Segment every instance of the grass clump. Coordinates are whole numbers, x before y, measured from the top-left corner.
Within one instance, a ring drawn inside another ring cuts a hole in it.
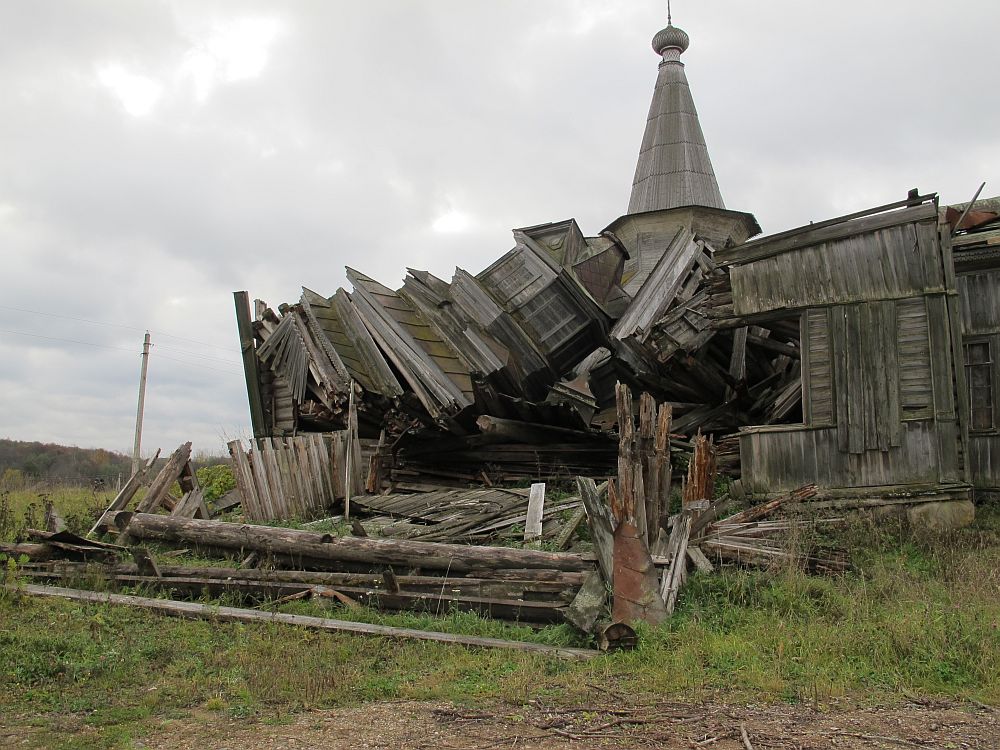
[[[888,703],[920,696],[967,699],[1000,705],[1000,509],[983,506],[973,527],[945,534],[930,535],[889,519],[861,519],[836,535],[850,551],[854,569],[839,576],[813,577],[792,566],[762,572],[728,567],[713,575],[692,574],[672,618],[660,628],[640,627],[639,649],[578,663],[513,652],[474,650],[444,644],[311,632],[280,625],[219,623],[168,619],[143,611],[24,597],[0,597],[0,681],[0,722],[25,726],[42,718],[57,729],[38,729],[50,747],[74,741],[54,718],[70,716],[86,718],[90,747],[112,747],[144,732],[160,719],[197,708],[231,715],[279,720],[293,711],[386,699],[437,699],[463,702],[591,699],[594,684],[643,699],[653,696],[823,703],[837,698],[864,703]],[[461,612],[389,614],[328,604],[325,600],[282,604],[281,611],[422,629],[571,646],[581,646],[580,638],[566,626],[535,628],[505,624]]]

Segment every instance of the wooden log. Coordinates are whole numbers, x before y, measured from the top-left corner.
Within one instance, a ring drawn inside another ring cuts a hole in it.
[[[582,585],[588,573],[541,570],[484,571],[474,576],[396,575],[390,568],[379,572],[333,572],[246,568],[170,566],[158,566],[161,576],[168,581],[180,578],[217,581],[240,585],[298,584],[304,586],[321,585],[396,593],[400,591],[456,594],[503,599],[554,600],[566,598]],[[60,560],[52,563],[28,562],[25,568],[26,574],[42,577],[65,574],[72,577],[97,570],[109,579],[120,581],[132,577],[146,575],[136,564],[124,563],[95,568],[93,564]],[[396,589],[388,583],[387,577],[394,579]]]
[[[687,550],[688,557],[695,566],[698,571],[704,573],[710,573],[714,572],[714,566],[698,546],[689,546]]]
[[[429,570],[449,570],[455,572],[512,568],[537,568],[576,571],[588,569],[588,564],[577,555],[498,547],[484,547],[389,539],[342,537],[292,529],[237,524],[206,520],[174,518],[149,514],[123,514],[116,516],[116,522],[134,538],[159,540],[217,548],[262,552],[318,560],[409,566]]]
[[[542,519],[544,510],[545,490],[545,483],[533,483],[530,488],[528,506],[523,539],[526,544],[537,545],[540,541],[542,534]]]
[[[655,567],[643,535],[631,520],[620,521],[614,533],[613,572],[613,598],[612,617],[615,621],[631,625],[640,620],[655,624],[661,623],[666,617],[663,600],[658,596],[658,582]],[[614,498],[615,484],[613,480],[609,482],[609,498]]]
[[[320,630],[382,636],[392,638],[415,639],[483,648],[499,648],[546,655],[567,659],[589,659],[599,653],[592,650],[549,646],[535,643],[441,633],[282,613],[267,613],[255,610],[149,598],[35,585],[25,585],[18,590],[24,594],[53,597],[98,604],[113,604],[144,608],[161,614],[219,621],[282,623]]]
[[[50,545],[45,543],[6,543],[0,542],[0,553],[17,561],[24,557],[31,561],[45,561],[50,560],[56,556],[56,549]]]
[[[376,609],[391,611],[411,610],[445,614],[453,610],[478,613],[493,618],[518,622],[553,623],[563,622],[566,603],[550,595],[548,599],[515,597],[484,595],[470,587],[465,590],[446,589],[440,585],[421,591],[391,591],[386,588],[338,585],[335,590],[344,597],[340,601],[356,606],[360,603]],[[300,598],[317,589],[333,590],[326,584],[233,578],[207,578],[195,576],[161,576],[150,570],[142,573],[109,575],[108,579],[117,584],[132,587],[142,586],[177,592],[196,597],[204,595],[219,596],[236,593],[261,600]],[[37,579],[73,579],[75,572],[57,569],[50,571],[30,571],[25,575]]]
[[[703,436],[699,432],[694,441],[694,452],[688,468],[687,482],[684,488],[681,507],[688,508],[693,504],[702,501],[710,501],[714,498],[715,468],[715,451],[712,438]]]
[[[609,652],[634,649],[638,644],[638,636],[632,627],[623,622],[606,622],[596,625],[596,638],[599,650]]]

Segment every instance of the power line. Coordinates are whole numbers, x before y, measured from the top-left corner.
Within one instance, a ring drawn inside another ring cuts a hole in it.
[[[113,322],[95,320],[12,306],[0,304],[0,309],[4,309],[62,319],[102,326],[118,328],[136,331],[144,331],[148,330],[152,333],[157,335],[197,344],[211,348],[232,353],[234,349],[230,347],[222,347],[209,343],[156,330]]]
[[[218,368],[187,361],[160,354],[161,355],[157,355],[157,359],[165,359],[191,366],[218,372],[222,372],[235,375],[239,372],[235,369],[231,370]]]
[[[0,329],[0,332],[22,336],[83,345],[138,354],[139,352],[129,349],[91,342],[47,336],[44,335],[6,329]]]
[[[38,334],[12,330],[8,329],[0,329],[0,333],[7,333],[21,336],[82,345],[124,352],[132,354],[138,354],[142,353],[131,349],[73,339],[54,337]],[[164,355],[158,355],[158,359],[165,359],[194,367],[233,374],[237,372],[236,370],[226,370],[180,359]]]
[[[152,344],[161,349],[178,352],[192,356],[238,366],[240,363],[234,360],[216,357],[209,355],[202,354],[172,347],[162,344]]]

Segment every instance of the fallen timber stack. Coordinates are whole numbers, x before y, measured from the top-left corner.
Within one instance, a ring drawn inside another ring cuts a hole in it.
[[[504,547],[486,547],[418,541],[348,537],[293,529],[178,518],[151,514],[121,512],[116,516],[116,523],[131,539],[174,543],[245,553],[282,556],[312,567],[343,563],[350,563],[467,573],[471,571],[532,569],[569,571],[582,571],[591,567],[580,555]]]
[[[458,268],[450,282],[412,268],[400,288],[394,290],[351,268],[346,273],[354,289],[339,289],[329,298],[304,287],[299,301],[273,308],[238,291],[235,300],[255,437],[263,446],[269,439],[350,430],[353,418],[359,440],[375,447],[362,460],[367,492],[499,486],[512,481],[542,481],[612,474],[617,462],[614,383],[619,380],[672,406],[674,453],[690,451],[686,439],[700,431],[721,436],[748,424],[793,422],[801,417],[799,327],[796,316],[733,329],[713,327],[710,307],[727,304],[726,271],[715,264],[712,244],[688,229],[678,229],[642,283],[624,286],[623,273],[628,250],[612,235],[586,239],[574,221],[514,230],[515,248],[476,276]],[[738,474],[739,466],[726,463],[726,470]]]
[[[105,511],[101,523],[112,524],[128,547],[87,540],[63,531],[31,531],[37,554],[21,570],[25,576],[35,581],[62,583],[97,576],[118,587],[141,587],[187,597],[234,594],[268,605],[312,596],[353,608],[364,605],[388,611],[411,610],[435,613],[462,611],[532,625],[568,622],[595,637],[602,650],[633,647],[637,621],[660,623],[673,612],[691,567],[706,573],[727,562],[758,565],[807,563],[816,570],[841,571],[846,563],[836,556],[816,555],[784,546],[789,532],[818,523],[790,516],[774,520],[773,515],[817,497],[817,489],[811,486],[725,516],[726,499],[714,499],[716,466],[713,440],[696,434],[677,513],[670,514],[672,408],[643,393],[635,410],[630,388],[619,383],[616,387],[618,426],[618,473],[599,486],[592,478],[577,478],[579,495],[545,504],[545,484],[535,483],[529,491],[496,489],[358,498],[355,510],[396,515],[441,537],[478,537],[522,523],[524,548],[452,543],[371,535],[356,519],[351,535],[144,512],[152,504],[143,498],[134,510]],[[243,560],[239,567],[167,565],[168,552],[155,559],[145,544]],[[594,553],[550,551],[537,548],[546,534],[561,550],[586,518]],[[191,446],[185,445],[172,457],[153,484],[182,472]]]

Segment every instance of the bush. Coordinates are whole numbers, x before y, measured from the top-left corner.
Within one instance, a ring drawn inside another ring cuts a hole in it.
[[[201,468],[195,472],[200,485],[204,491],[204,497],[206,501],[212,501],[221,497],[236,487],[235,481],[231,467],[227,464],[219,464]]]

